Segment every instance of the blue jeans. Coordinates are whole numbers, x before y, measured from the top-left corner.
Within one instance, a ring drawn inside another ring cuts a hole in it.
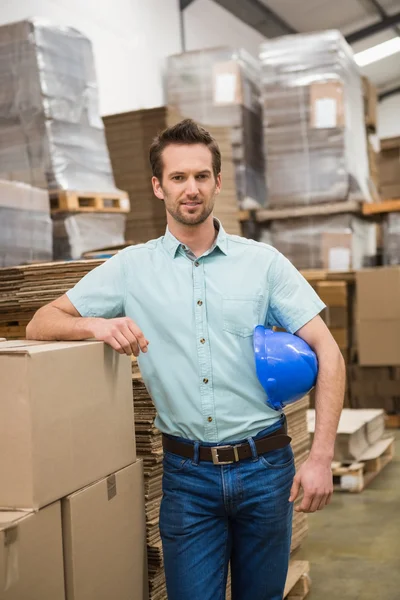
[[[249,438],[254,457],[229,465],[219,466],[210,462],[198,460],[198,445],[196,441],[194,459],[187,459],[168,452],[164,455],[163,495],[160,514],[160,529],[163,546],[168,600],[224,600],[229,560],[231,562],[232,600],[282,600],[288,567],[290,550],[293,506],[288,500],[295,471],[293,453],[290,446],[257,456],[253,438]],[[282,421],[259,433],[254,439],[264,436],[282,426]],[[188,440],[173,438],[184,442]],[[217,444],[201,444],[210,446]]]

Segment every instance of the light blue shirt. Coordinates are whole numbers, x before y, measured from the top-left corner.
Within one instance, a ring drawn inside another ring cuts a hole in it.
[[[164,236],[144,244],[128,247],[85,276],[67,295],[81,315],[107,318],[127,316],[133,319],[150,342],[147,353],[139,356],[139,368],[157,410],[156,426],[163,432],[195,440],[210,442],[234,441],[255,435],[278,420],[281,415],[267,406],[265,392],[257,378],[252,344],[254,327],[259,324],[284,327],[293,334],[320,312],[325,306],[305,279],[283,255],[269,245],[226,233],[218,221],[219,230],[215,245],[197,259],[167,230]]]

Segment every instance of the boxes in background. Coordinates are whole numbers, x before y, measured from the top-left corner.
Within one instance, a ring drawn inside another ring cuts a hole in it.
[[[53,257],[52,248],[52,225],[48,192],[44,190],[20,183],[0,180],[0,267],[11,266],[32,262],[51,261]]]
[[[345,117],[344,86],[342,81],[338,81],[320,82],[315,82],[310,85],[310,91],[311,127],[320,129],[345,127]]]
[[[0,512],[0,600],[65,600],[61,514],[60,502],[56,502],[37,512]]]
[[[105,344],[98,342],[49,342],[10,341],[0,343],[0,381],[2,416],[0,420],[0,508],[39,508],[136,461],[135,451],[131,378],[131,362],[129,357],[120,355]]]
[[[143,462],[139,461],[92,485],[69,496],[62,501],[65,571],[67,600],[109,600],[114,597],[120,600],[148,600],[146,543],[144,499]]]
[[[359,355],[359,364],[363,366],[400,365],[400,267],[386,267],[382,268],[359,270],[356,275],[357,285],[357,311],[356,315]]]
[[[379,177],[381,194],[383,199],[393,199],[400,198],[400,137],[381,139],[381,150],[379,160]]]
[[[285,255],[298,269],[326,269],[343,271],[350,269],[359,269],[366,265],[370,266],[376,255],[376,230],[374,224],[357,216],[349,214],[332,215],[281,219],[272,221],[270,227],[271,244]]]
[[[385,430],[384,411],[379,409],[362,410],[344,409],[341,414],[335,443],[334,458],[335,461],[349,461],[358,460],[367,449],[381,439]],[[315,410],[308,410],[308,430],[313,437],[315,430]]]
[[[89,39],[71,27],[53,25],[41,19],[29,19],[0,26],[0,112],[2,116],[0,124],[0,178],[19,181],[43,188],[106,192],[115,190],[99,109],[98,90],[92,45]]]

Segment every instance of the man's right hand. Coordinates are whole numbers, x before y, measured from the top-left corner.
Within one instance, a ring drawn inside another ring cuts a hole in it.
[[[145,338],[143,333],[133,320],[127,317],[121,318],[106,319],[102,318],[92,318],[91,329],[93,336],[96,340],[105,342],[120,354],[124,354],[138,356],[141,351],[145,353],[147,352],[149,341]]]

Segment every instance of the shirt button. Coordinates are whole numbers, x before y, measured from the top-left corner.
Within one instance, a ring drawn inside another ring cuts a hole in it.
[[[207,384],[209,380],[206,378],[204,378],[203,381],[204,384]]]
[[[202,304],[203,304],[201,300],[198,300],[197,304],[200,306],[202,306]]]
[[[187,248],[186,247],[186,246],[182,245],[182,248],[185,252]]]
[[[210,422],[210,424],[213,420],[211,416],[208,417],[208,422]]]
[[[200,341],[200,343],[204,344],[206,340],[203,338],[201,338]]]
[[[199,266],[199,262],[195,261],[197,262],[194,262],[194,264],[197,268]]]

